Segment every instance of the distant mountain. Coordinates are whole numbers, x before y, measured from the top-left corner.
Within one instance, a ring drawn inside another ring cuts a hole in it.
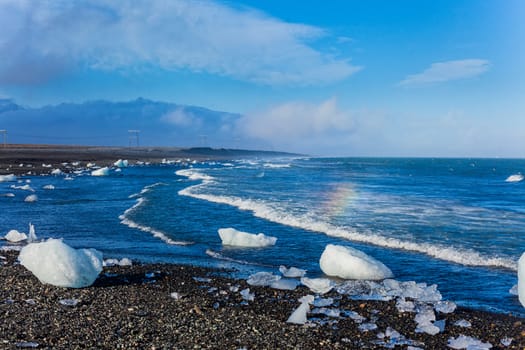
[[[129,133],[128,130],[139,130],[138,137],[140,146],[177,146],[188,147],[203,146],[232,148],[247,147],[240,136],[235,133],[235,123],[242,115],[217,111],[195,106],[181,105],[138,98],[138,99],[126,102],[92,101],[79,104],[75,103],[67,103],[39,108],[22,108],[10,100],[4,99],[0,100],[0,129],[7,129],[10,143],[33,143],[125,146],[131,143],[136,144],[136,133]]]

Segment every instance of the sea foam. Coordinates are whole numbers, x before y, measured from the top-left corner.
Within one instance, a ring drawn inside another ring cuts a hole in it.
[[[421,243],[369,233],[362,233],[350,227],[338,226],[319,220],[313,219],[308,213],[303,215],[293,215],[286,210],[273,207],[271,203],[232,196],[216,195],[203,193],[210,180],[206,180],[201,183],[187,187],[179,191],[179,195],[192,197],[210,202],[229,205],[242,210],[251,211],[253,215],[270,221],[289,226],[321,233],[334,237],[370,244],[393,249],[399,249],[423,253],[435,258],[468,266],[489,266],[502,267],[517,271],[517,262],[510,258],[483,255],[471,249],[456,248],[439,244]],[[189,177],[195,175],[192,171],[178,170],[177,175]],[[200,178],[209,178],[208,176],[198,173]]]

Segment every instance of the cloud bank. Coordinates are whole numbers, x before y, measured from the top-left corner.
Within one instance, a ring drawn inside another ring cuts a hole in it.
[[[25,85],[42,83],[75,69],[126,70],[159,68],[171,71],[188,70],[194,72],[203,72],[245,81],[271,85],[289,84],[296,85],[320,84],[343,80],[360,69],[350,63],[348,59],[338,59],[313,47],[314,41],[327,36],[326,32],[317,27],[295,23],[289,23],[250,9],[230,7],[226,4],[212,1],[174,0],[123,0],[119,1],[99,0],[54,1],[2,0],[0,4],[0,22],[3,28],[0,34],[0,84],[13,85]]]
[[[427,69],[420,73],[409,76],[399,83],[400,86],[414,86],[434,83],[438,83],[474,77],[482,74],[489,70],[490,66],[490,62],[482,59],[465,59],[463,60],[457,60],[434,63]]]

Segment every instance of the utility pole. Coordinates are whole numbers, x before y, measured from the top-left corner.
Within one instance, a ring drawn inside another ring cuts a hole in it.
[[[6,148],[7,142],[7,130],[3,129],[5,130],[0,130],[0,134],[3,134],[3,144],[4,148]]]
[[[129,147],[131,147],[134,145],[137,147],[139,147],[139,136],[140,130],[128,130],[129,136]]]

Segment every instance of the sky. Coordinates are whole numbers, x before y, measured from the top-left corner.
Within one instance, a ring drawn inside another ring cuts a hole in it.
[[[525,0],[362,1],[342,0],[277,1],[169,0],[0,0],[0,96],[27,107],[96,100],[125,101],[139,97],[243,114],[234,128],[247,139],[262,140],[273,149],[327,156],[518,157],[525,156]]]

